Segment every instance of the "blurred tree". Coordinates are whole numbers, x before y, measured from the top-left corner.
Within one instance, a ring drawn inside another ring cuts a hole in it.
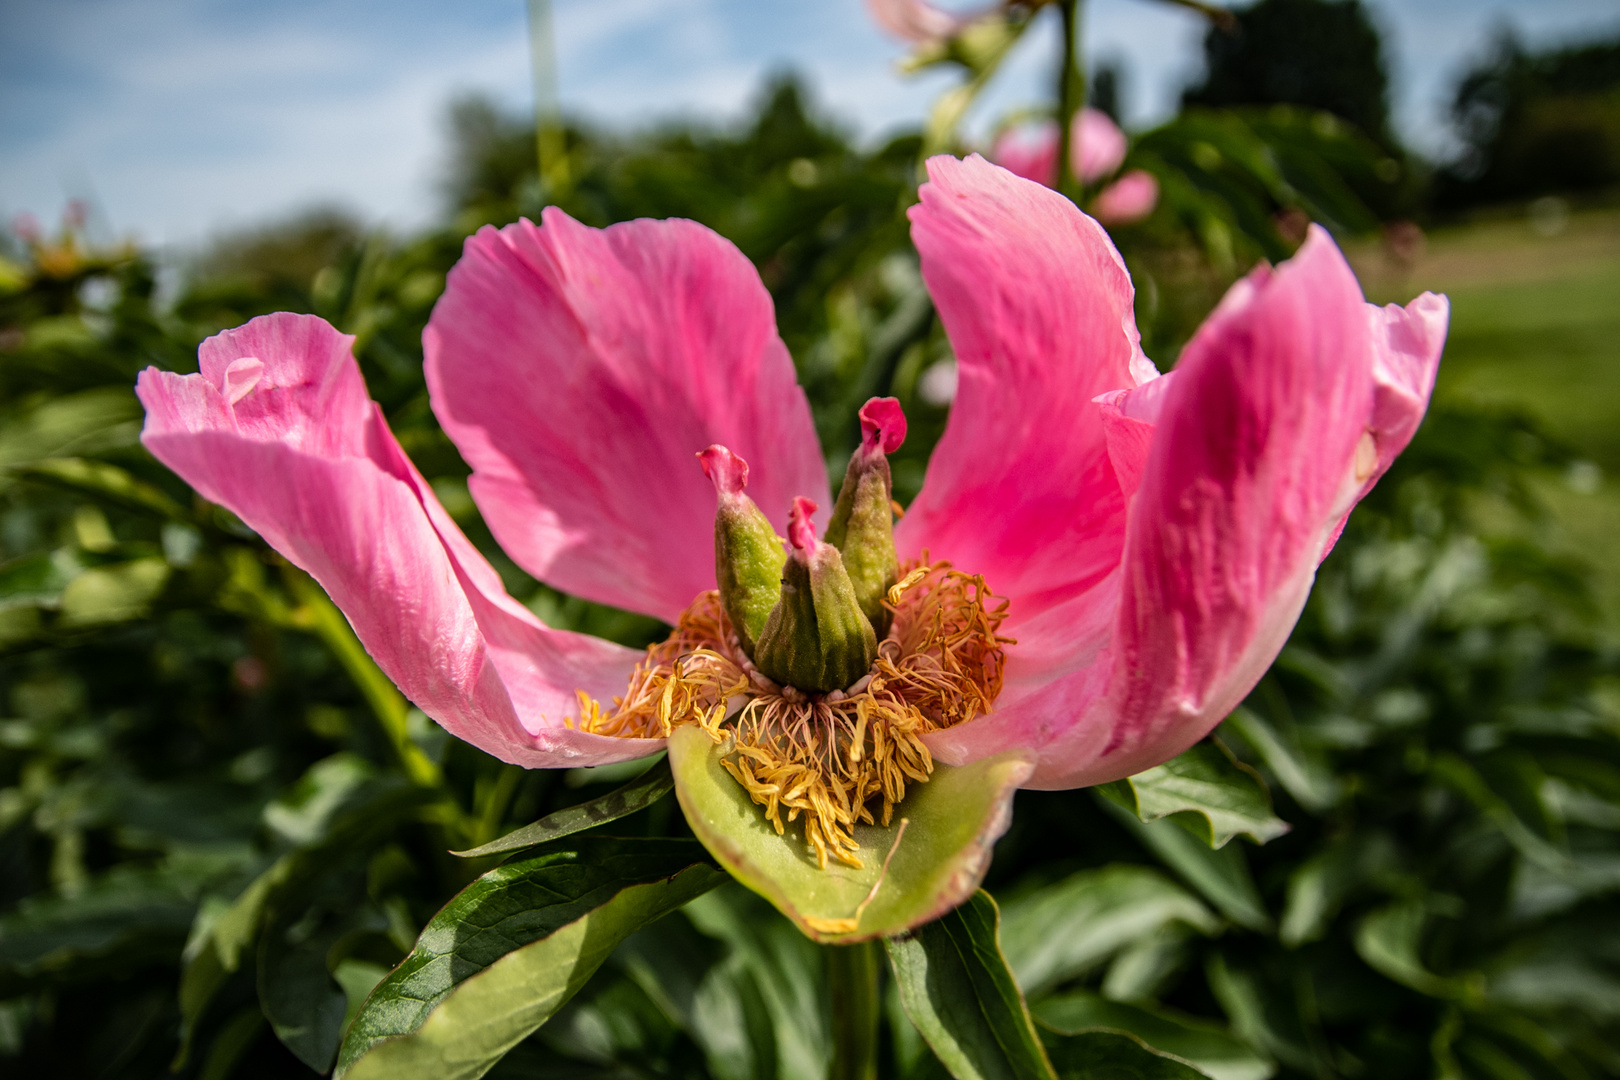
[[[1529,53],[1512,33],[1503,33],[1493,55],[1468,72],[1459,83],[1451,109],[1464,149],[1456,163],[1443,176],[1437,197],[1446,205],[1529,197],[1546,193],[1588,190],[1620,183],[1620,39]]]
[[[1252,6],[1235,10],[1236,24],[1230,31],[1214,24],[1205,32],[1204,49],[1207,69],[1202,83],[1183,92],[1183,104],[1214,106],[1292,104],[1326,110],[1348,121],[1391,151],[1399,147],[1389,127],[1388,78],[1380,34],[1360,0],[1262,0]]]
[[[1116,61],[1100,63],[1091,74],[1088,89],[1089,104],[1119,123],[1121,114],[1121,101],[1125,76],[1122,64]]]

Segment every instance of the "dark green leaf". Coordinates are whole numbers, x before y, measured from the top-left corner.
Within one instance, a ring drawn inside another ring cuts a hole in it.
[[[1209,1075],[1181,1058],[1153,1049],[1133,1034],[1124,1031],[1093,1030],[1073,1035],[1049,1034],[1045,1036],[1046,1047],[1057,1076],[1063,1080],[1203,1080]]]
[[[1300,865],[1289,878],[1286,903],[1279,932],[1280,941],[1290,948],[1318,939],[1324,934],[1331,919],[1355,890],[1391,873],[1395,859],[1394,844],[1386,837],[1361,835],[1351,837],[1323,850]]]
[[[17,469],[18,474],[34,480],[43,481],[164,517],[180,519],[186,516],[184,508],[156,487],[135,477],[125,470],[105,462],[81,458],[50,458]]]
[[[980,890],[964,905],[935,921],[885,942],[905,1012],[939,1059],[957,1080],[1032,1080],[1054,1076],[1017,983],[1000,950],[998,939],[999,911],[990,896]]]
[[[630,840],[586,836],[488,872],[456,896],[425,928],[411,954],[375,989],[343,1040],[338,1075],[443,1080],[482,1076],[500,1057],[542,1024],[579,989],[621,941],[643,925],[686,903],[724,880],[694,841]]]
[[[311,911],[285,915],[273,921],[260,937],[256,968],[257,989],[262,1010],[280,1040],[310,1068],[323,1074],[332,1068],[341,1040],[349,999],[328,968],[328,956],[333,946],[356,930],[386,931],[388,921],[373,909],[362,907],[346,912]]]
[[[1239,706],[1223,723],[1220,730],[1233,732],[1251,747],[1278,781],[1297,802],[1307,810],[1321,812],[1334,804],[1340,796],[1339,784],[1321,759],[1308,753],[1291,732],[1269,722],[1254,710]]]
[[[1275,816],[1263,783],[1253,771],[1235,761],[1218,743],[1200,744],[1162,765],[1126,779],[1100,786],[1097,790],[1148,823],[1170,815],[1213,848],[1223,847],[1233,836],[1244,835],[1261,844],[1288,832],[1289,826]]]
[[[1209,936],[1220,932],[1221,922],[1193,896],[1159,872],[1146,867],[1118,864],[1098,869],[1081,871],[1059,882],[1009,902],[1002,923],[1000,938],[1004,952],[1020,986],[1036,995],[1094,969],[1122,949],[1176,924]]]
[[[1421,948],[1429,913],[1422,900],[1404,900],[1376,910],[1362,919],[1355,933],[1356,951],[1371,967],[1390,978],[1422,993],[1439,997],[1455,996],[1461,987],[1458,981],[1434,974],[1422,963]]]
[[[1232,1031],[1247,1045],[1298,1070],[1317,1075],[1326,1073],[1326,1065],[1313,1038],[1308,1033],[1300,1015],[1303,1010],[1298,984],[1279,986],[1270,983],[1254,969],[1229,962],[1225,954],[1213,953],[1207,961],[1206,972],[1209,988],[1227,1015]]]
[[[779,1075],[779,1059],[775,1023],[762,985],[744,956],[735,954],[709,969],[690,1001],[690,1032],[703,1049],[710,1071],[720,1080],[748,1080]]]
[[[1204,1020],[1107,998],[1090,991],[1077,991],[1035,1002],[1031,1007],[1038,1021],[1060,1033],[1073,1034],[1096,1028],[1128,1032],[1154,1049],[1181,1058],[1215,1080],[1265,1080],[1275,1072],[1275,1066],[1225,1030]]]
[[[202,909],[183,955],[179,995],[183,1035],[177,1061],[185,1062],[197,1019],[258,940],[263,925],[277,905],[292,905],[327,874],[346,872],[355,853],[435,796],[395,775],[379,775],[373,767],[350,754],[338,754],[316,763],[284,797],[266,807],[265,820],[285,837],[306,844],[280,856],[228,904]]]
[[[1214,849],[1173,820],[1164,819],[1146,824],[1119,804],[1101,797],[1099,802],[1121,825],[1229,919],[1240,926],[1260,932],[1269,932],[1273,924],[1250,873],[1246,855],[1241,845],[1228,845],[1224,848]]]
[[[459,857],[474,858],[516,851],[570,835],[622,818],[653,804],[673,790],[674,783],[667,756],[630,782],[603,796],[556,812],[493,841],[470,849],[450,852]]]
[[[185,880],[171,872],[124,865],[93,881],[85,891],[69,898],[42,894],[25,900],[18,908],[0,918],[0,996],[22,990],[43,980],[76,982],[104,971],[127,970],[149,960],[171,955],[183,941],[197,905]]]
[[[750,973],[771,1028],[779,1073],[783,1080],[817,1080],[827,1074],[832,1037],[821,949],[760,897],[733,881],[687,905],[684,913],[701,932],[726,943],[741,969]],[[706,1046],[726,1038],[712,1028],[712,1016],[708,1025],[696,1025]],[[735,976],[727,980],[737,986]]]

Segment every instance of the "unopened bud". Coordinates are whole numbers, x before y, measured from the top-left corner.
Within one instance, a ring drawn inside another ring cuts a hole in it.
[[[785,558],[783,543],[753,500],[743,493],[748,478],[748,465],[724,446],[714,445],[697,455],[705,472],[715,484],[718,502],[715,524],[715,551],[716,573],[722,605],[745,652],[751,657],[769,616],[778,601]]]
[[[826,542],[839,549],[860,607],[879,638],[887,634],[892,614],[882,605],[886,593],[898,580],[898,562],[893,540],[892,479],[887,456],[903,444],[907,423],[896,398],[873,398],[860,411],[863,443],[850,460],[826,534]]]
[[[809,498],[796,498],[788,531],[792,549],[783,568],[779,600],[760,635],[754,659],[761,673],[778,683],[804,691],[822,693],[845,689],[867,674],[876,658],[877,639],[858,602],[838,549],[816,539],[810,517],[817,507]]]

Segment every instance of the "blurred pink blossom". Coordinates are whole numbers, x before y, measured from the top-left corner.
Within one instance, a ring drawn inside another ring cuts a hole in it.
[[[1132,169],[1099,193],[1090,207],[1091,214],[1105,225],[1120,225],[1132,223],[1148,216],[1157,204],[1160,190],[1158,180],[1150,173],[1141,169]]]
[[[994,7],[958,14],[954,14],[924,0],[866,0],[869,13],[878,25],[891,35],[902,40],[915,43],[929,42],[951,37],[974,19]]]
[[[1076,175],[1085,183],[1091,183],[1114,173],[1124,160],[1128,145],[1127,137],[1106,113],[1087,107],[1075,116],[1071,130],[1070,160]],[[1011,127],[998,138],[991,151],[992,160],[1018,175],[1053,188],[1057,180],[1058,126],[1055,121],[1048,120],[1036,124]]]
[[[1123,163],[1129,146],[1127,137],[1106,113],[1087,107],[1077,114],[1073,120],[1070,153],[1073,170],[1082,183],[1091,184],[1111,176]],[[1022,177],[1053,188],[1057,182],[1058,124],[1049,120],[1037,124],[1015,126],[1002,133],[994,144],[990,155],[997,164]],[[1097,195],[1089,210],[1098,220],[1110,225],[1127,224],[1147,216],[1157,203],[1160,188],[1156,179],[1144,170],[1136,169],[1126,174]]]

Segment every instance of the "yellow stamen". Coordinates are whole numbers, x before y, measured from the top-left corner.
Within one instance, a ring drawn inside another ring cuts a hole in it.
[[[849,690],[811,696],[762,678],[739,648],[715,591],[702,594],[682,616],[670,638],[650,648],[611,711],[581,693],[578,730],[620,737],[666,738],[675,726],[692,722],[729,750],[721,762],[782,835],[786,823],[804,818],[804,836],[823,869],[830,859],[861,867],[853,826],[876,821],[869,804],[882,799],[881,823],[887,827],[909,784],[927,782],[935,764],[921,736],[968,721],[990,710],[1001,689],[1007,639],[996,634],[1007,613],[1007,602],[990,593],[982,577],[964,574],[943,563],[914,565],[886,595],[895,620],[868,675]]]

